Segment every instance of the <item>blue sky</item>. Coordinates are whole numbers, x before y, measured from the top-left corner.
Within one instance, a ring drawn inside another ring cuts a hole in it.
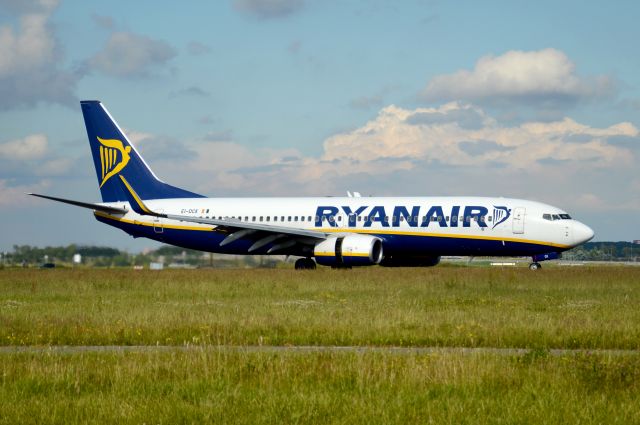
[[[639,6],[637,2],[507,2],[247,0],[176,2],[158,7],[158,2],[19,0],[0,1],[0,251],[17,244],[101,243],[135,251],[155,244],[136,240],[94,221],[88,212],[23,196],[30,190],[90,201],[100,201],[78,100],[101,99],[162,179],[211,196],[266,196],[343,195],[348,189],[376,195],[478,195],[519,197],[546,202],[563,208],[595,229],[597,241],[640,239],[633,231],[640,208],[640,176],[636,169],[640,152],[640,59],[637,51]]]

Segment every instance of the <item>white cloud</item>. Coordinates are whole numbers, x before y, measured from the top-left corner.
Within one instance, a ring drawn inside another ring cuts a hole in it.
[[[241,196],[272,195],[289,196],[342,195],[347,190],[358,190],[365,194],[388,195],[464,195],[509,196],[540,200],[572,210],[580,208],[586,211],[640,211],[640,203],[636,165],[640,150],[640,135],[638,129],[628,122],[601,128],[589,126],[568,118],[549,123],[529,122],[519,125],[504,125],[477,106],[455,102],[432,108],[406,109],[394,106],[383,108],[376,118],[356,129],[338,134],[326,139],[320,156],[306,156],[295,149],[257,149],[234,142],[232,133],[225,133],[225,137],[205,137],[167,146],[158,142],[166,138],[144,133],[128,132],[129,138],[143,146],[168,152],[148,162],[159,176],[172,184],[211,196]],[[638,148],[617,145],[614,140],[621,137],[638,141]],[[190,151],[191,155],[177,154],[183,150]]]
[[[192,157],[158,163],[159,174],[175,184],[212,196],[261,195],[341,195],[346,189],[381,195],[404,194],[495,195],[523,197],[566,205],[566,199],[576,199],[573,205],[587,207],[589,198],[580,195],[592,193],[603,199],[598,208],[613,208],[616,196],[632,196],[631,190],[624,185],[635,178],[636,157],[640,151],[608,142],[618,137],[626,137],[640,141],[638,129],[626,122],[603,128],[592,127],[567,118],[551,123],[530,122],[519,125],[505,126],[474,105],[458,103],[449,103],[436,108],[403,109],[392,105],[382,109],[376,118],[359,128],[332,136],[325,141],[322,154],[318,156],[305,156],[295,149],[253,149],[230,140],[222,141],[196,140],[185,142],[185,146],[196,153]],[[630,208],[638,203],[624,203]],[[611,192],[611,187],[623,188]]]
[[[61,68],[62,54],[54,33],[49,24],[51,14],[57,5],[57,1],[41,1],[39,2],[6,2],[5,4],[9,9],[19,13],[17,29],[8,24],[0,27],[0,109],[11,109],[24,106],[33,106],[40,102],[48,102],[69,105],[75,101],[74,91],[79,76]]]
[[[537,51],[509,51],[499,56],[484,56],[478,60],[473,70],[461,70],[452,74],[439,75],[431,79],[421,95],[428,100],[466,100],[477,101],[484,100],[497,102],[525,100],[529,102],[573,102],[580,99],[609,96],[615,91],[615,85],[612,78],[604,75],[593,77],[581,77],[576,74],[575,65],[562,51],[550,48]]]
[[[107,16],[96,14],[94,14],[91,16],[94,22],[100,27],[104,29],[111,30],[116,27],[115,26],[115,22],[113,18],[109,16]]]
[[[211,47],[203,43],[202,43],[195,41],[190,41],[187,46],[187,52],[192,55],[195,56],[205,55],[206,54],[211,53]]]
[[[46,154],[48,147],[47,137],[43,134],[34,134],[26,137],[22,139],[18,139],[10,141],[4,143],[0,143],[0,159],[4,159],[9,161],[22,160],[32,160],[41,158]]]
[[[176,56],[176,50],[163,40],[157,40],[141,35],[124,31],[112,33],[104,48],[89,60],[90,67],[111,76],[120,77],[141,77],[156,73],[158,69],[166,65],[169,60]]]
[[[19,14],[38,12],[45,12],[50,11],[57,7],[59,3],[59,0],[0,0],[0,6],[6,8],[14,13]]]
[[[233,5],[236,10],[256,18],[263,19],[269,19],[285,17],[301,10],[304,5],[304,0],[234,0]]]
[[[355,130],[333,136],[325,141],[323,159],[329,161],[351,161],[351,168],[369,172],[379,167],[375,161],[392,159],[396,160],[383,168],[387,170],[397,167],[404,169],[413,161],[436,161],[440,164],[463,166],[481,166],[489,162],[503,163],[505,167],[522,169],[541,167],[539,161],[550,158],[560,161],[577,162],[593,161],[592,167],[604,167],[619,164],[629,164],[631,160],[626,149],[608,144],[606,138],[617,136],[638,137],[638,130],[631,123],[622,123],[606,128],[593,128],[566,118],[560,121],[548,123],[525,123],[519,126],[503,127],[477,107],[456,103],[450,103],[437,108],[422,108],[408,110],[392,106],[384,108],[376,119]],[[466,127],[469,114],[475,114],[480,126]],[[485,150],[470,149],[475,144],[480,144]],[[580,142],[572,141],[579,134]]]
[[[53,158],[45,161],[40,165],[39,165],[35,171],[36,176],[45,176],[49,177],[66,175],[70,171],[74,164],[74,159],[70,158]]]
[[[51,182],[48,180],[41,180],[33,184],[22,184],[12,185],[10,181],[5,179],[0,179],[0,208],[11,208],[22,207],[35,204],[36,202],[36,198],[26,195],[26,193],[41,193],[51,186]]]

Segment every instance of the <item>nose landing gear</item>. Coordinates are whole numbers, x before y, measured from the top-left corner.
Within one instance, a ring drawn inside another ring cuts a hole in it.
[[[532,256],[532,262],[529,266],[529,269],[534,271],[543,268],[540,264],[541,261],[554,260],[562,258],[561,253],[557,252],[551,252],[549,253],[541,254],[537,254]]]
[[[542,268],[541,264],[537,262],[533,262],[529,265],[529,269],[533,271],[537,270]]]

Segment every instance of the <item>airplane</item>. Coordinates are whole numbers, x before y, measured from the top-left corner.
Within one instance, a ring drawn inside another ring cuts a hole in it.
[[[591,240],[594,235],[593,230],[556,207],[533,201],[496,197],[365,197],[356,192],[346,197],[211,198],[165,183],[157,177],[100,101],[80,101],[102,199],[102,203],[90,203],[32,193],[31,195],[90,209],[98,221],[122,230],[135,238],[143,237],[176,246],[215,253],[259,255],[282,255],[300,257],[295,262],[295,269],[315,269],[317,264],[339,268],[350,268],[354,266],[425,267],[438,265],[441,256],[518,256],[531,258],[530,269],[539,270],[541,261],[557,259],[565,251]]]

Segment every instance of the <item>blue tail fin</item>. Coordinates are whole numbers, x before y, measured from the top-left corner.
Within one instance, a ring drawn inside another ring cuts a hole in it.
[[[122,191],[122,187],[116,176],[121,175],[134,187],[137,194],[143,199],[190,198],[202,197],[202,196],[167,184],[158,179],[141,157],[103,105],[98,101],[80,101],[103,202],[127,201],[127,197]]]

